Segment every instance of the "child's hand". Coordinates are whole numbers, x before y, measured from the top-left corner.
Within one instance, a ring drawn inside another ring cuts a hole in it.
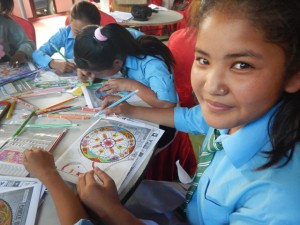
[[[22,63],[23,64],[27,62],[27,57],[25,53],[20,51],[17,51],[10,59],[9,65],[15,68],[15,67],[19,67]]]
[[[129,104],[125,101],[120,104],[116,106],[111,108],[106,108],[110,105],[121,98],[122,97],[118,96],[111,95],[106,97],[105,98],[102,102],[101,107],[101,109],[105,109],[105,114],[107,115],[111,115],[113,114],[126,116],[130,117],[131,111],[131,110],[135,107]]]
[[[103,218],[110,214],[114,214],[118,208],[122,206],[119,201],[118,193],[114,182],[105,172],[96,167],[93,171],[88,172],[80,176],[77,185],[77,190],[80,197],[81,201],[93,211],[97,213],[100,218]],[[94,176],[97,176],[96,180]]]
[[[66,62],[65,60],[55,59],[51,61],[49,65],[53,70],[58,72],[58,74],[61,74],[74,71],[76,69],[76,65],[74,63],[70,62]]]
[[[30,149],[26,149],[23,154],[24,158],[23,163],[27,171],[33,176],[39,179],[43,182],[54,172],[56,175],[57,173],[55,166],[54,159],[51,153],[47,152],[40,148],[36,148],[34,147]]]
[[[79,69],[77,69],[77,73],[78,79],[82,82],[89,82],[94,80],[95,79],[95,75],[94,73]]]
[[[111,79],[105,82],[104,83],[103,87],[99,90],[102,91],[104,91],[108,93],[109,94],[114,93],[120,91],[132,91],[136,90],[135,85],[138,82],[133,80],[124,78],[118,78],[114,79]]]

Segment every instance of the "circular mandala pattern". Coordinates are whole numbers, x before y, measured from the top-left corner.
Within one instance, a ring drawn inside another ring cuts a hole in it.
[[[0,200],[0,224],[3,225],[11,225],[12,221],[12,212],[10,207],[7,202],[1,199]]]
[[[135,138],[133,134],[127,130],[116,126],[105,126],[93,130],[84,136],[80,144],[80,148],[83,155],[90,160],[95,162],[108,163],[118,161],[126,157],[131,154],[135,147],[136,143]]]

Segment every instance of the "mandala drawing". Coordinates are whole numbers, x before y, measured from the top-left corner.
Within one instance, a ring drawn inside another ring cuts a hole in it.
[[[80,148],[83,155],[90,160],[96,162],[105,163],[109,163],[121,160],[131,154],[135,147],[136,143],[135,137],[132,133],[125,129],[120,127],[114,126],[104,126],[93,130],[83,137],[80,144]]]
[[[11,225],[12,223],[12,212],[10,207],[8,203],[2,199],[0,199],[0,224],[3,225]]]

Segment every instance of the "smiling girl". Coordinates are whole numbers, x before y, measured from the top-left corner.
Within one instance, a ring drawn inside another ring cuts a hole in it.
[[[210,163],[205,163],[206,169],[197,173],[198,180],[191,185],[195,188],[186,190],[182,184],[166,182],[143,181],[126,205],[127,209],[119,202],[113,181],[106,173],[97,169],[82,176],[79,180],[77,187],[81,201],[95,212],[105,224],[141,224],[140,218],[151,220],[159,224],[252,224],[299,224],[300,194],[299,190],[300,178],[300,65],[300,4],[299,0],[207,0],[201,3],[199,28],[191,77],[192,86],[200,104],[192,109],[181,108],[169,109],[151,109],[132,107],[126,103],[106,110],[106,114],[117,113],[171,126],[175,126],[179,130],[194,133],[207,133],[200,158],[201,163],[205,154],[210,153],[213,157]],[[39,153],[27,151],[25,165],[29,170],[38,176],[41,170],[33,170],[34,156]],[[185,202],[186,220],[179,221],[174,210]],[[208,144],[219,147],[215,154],[208,148]],[[104,184],[97,184],[93,175],[97,175]],[[49,190],[55,193],[54,185],[49,184]],[[107,99],[104,106],[115,100]],[[85,219],[81,224],[90,224]],[[199,168],[204,165],[199,162]]]

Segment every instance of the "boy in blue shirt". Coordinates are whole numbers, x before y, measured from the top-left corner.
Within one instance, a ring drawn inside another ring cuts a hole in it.
[[[33,52],[32,56],[34,61],[39,67],[50,68],[60,74],[61,73],[71,72],[75,70],[76,66],[73,61],[74,56],[73,51],[75,39],[76,36],[81,29],[87,25],[94,24],[100,25],[100,14],[96,6],[86,1],[81,1],[76,4],[72,7],[70,15],[71,19],[70,25],[59,29],[59,31],[50,38],[49,41],[44,44],[38,49]],[[52,56],[56,51],[54,47],[50,45],[52,44],[59,49],[64,48],[65,56],[68,59],[71,61],[66,61],[63,59],[53,59]]]

